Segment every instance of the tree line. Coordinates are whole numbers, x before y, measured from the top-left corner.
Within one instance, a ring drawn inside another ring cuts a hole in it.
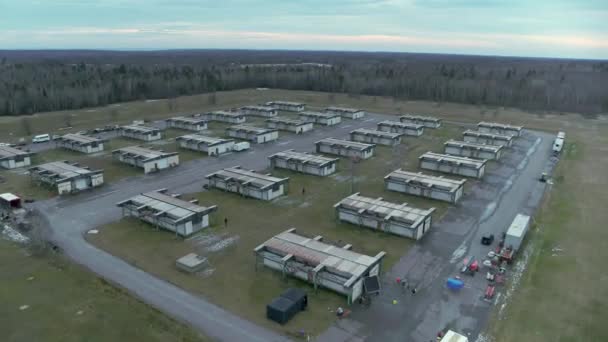
[[[99,106],[125,101],[166,98],[227,90],[261,87],[397,97],[403,99],[519,107],[524,109],[566,111],[589,113],[608,112],[608,62],[603,61],[442,55],[426,54],[299,51],[190,50],[178,51],[132,52],[100,51],[0,51],[0,115],[15,115]]]

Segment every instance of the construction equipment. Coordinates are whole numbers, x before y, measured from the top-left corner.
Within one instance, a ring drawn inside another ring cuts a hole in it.
[[[477,271],[479,271],[479,264],[477,260],[472,256],[464,260],[464,264],[462,268],[461,269],[461,273],[467,274],[471,276],[474,276]]]
[[[494,239],[495,238],[493,234],[489,234],[491,235],[483,236],[482,236],[481,240],[481,244],[484,245],[491,245],[493,243]]]

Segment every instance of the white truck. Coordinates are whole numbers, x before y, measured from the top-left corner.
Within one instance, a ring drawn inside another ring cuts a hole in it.
[[[467,337],[463,335],[457,333],[451,330],[447,330],[449,331],[444,335],[440,341],[441,342],[467,342],[469,341]]]
[[[552,150],[555,155],[559,154],[562,151],[565,140],[565,132],[559,131],[552,147]]]

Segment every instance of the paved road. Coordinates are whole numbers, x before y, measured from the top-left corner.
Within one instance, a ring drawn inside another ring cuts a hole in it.
[[[533,214],[542,199],[546,184],[537,180],[542,171],[550,171],[554,162],[551,158],[551,145],[554,137],[544,133],[526,132],[502,159],[492,167],[481,182],[471,188],[458,206],[451,207],[441,221],[435,224],[434,230],[422,239],[389,270],[384,273],[382,295],[374,298],[371,306],[354,311],[351,319],[338,322],[321,336],[320,341],[417,341],[424,342],[433,340],[439,330],[449,328],[467,334],[474,342],[487,321],[490,309],[496,304],[482,299],[487,283],[483,271],[475,277],[464,276],[465,288],[456,294],[446,288],[445,282],[448,277],[458,275],[464,259],[471,255],[482,259],[490,249],[480,244],[481,236],[491,233],[498,237],[506,230],[517,213]],[[396,284],[396,277],[404,278],[418,290],[415,295]],[[398,304],[393,304],[393,299],[397,300]]]
[[[543,194],[535,180],[543,166],[551,142],[548,136],[537,133],[528,132],[498,166],[490,171],[484,182],[474,188],[459,206],[452,208],[431,233],[399,261],[385,276],[384,294],[367,310],[357,310],[352,319],[342,321],[327,331],[320,339],[330,341],[368,338],[372,340],[403,340],[404,336],[409,336],[415,341],[427,341],[429,336],[449,323],[473,334],[483,326],[488,311],[477,299],[478,293],[472,290],[469,296],[463,295],[457,300],[447,298],[442,286],[445,276],[458,268],[458,257],[451,265],[452,254],[462,244],[474,254],[480,234],[493,228],[497,234],[505,228],[516,213],[526,208],[522,203],[530,203],[528,211],[532,210],[538,201],[530,197],[531,193]],[[104,278],[126,288],[146,302],[174,317],[190,324],[216,339],[227,341],[282,341],[286,338],[243,319],[160,279],[148,274],[85,242],[82,235],[85,231],[119,219],[121,214],[115,203],[139,193],[165,187],[175,192],[195,192],[201,189],[204,175],[225,167],[239,165],[252,169],[264,169],[267,165],[266,156],[290,148],[312,152],[314,142],[325,137],[345,137],[350,130],[361,127],[374,127],[377,121],[396,118],[390,115],[373,114],[361,121],[347,121],[336,127],[321,127],[308,134],[296,136],[287,134],[277,142],[261,146],[255,146],[253,151],[191,161],[166,172],[123,180],[92,192],[35,203],[35,207],[43,214],[52,230],[52,240],[64,250],[66,254]],[[389,281],[405,274],[420,286],[420,291],[415,298],[402,299],[407,305],[391,305],[390,302],[398,290]],[[517,169],[529,149],[540,138],[540,142],[521,170]],[[496,195],[513,174],[513,186]],[[489,211],[488,204],[493,202],[501,210]]]
[[[83,233],[98,226],[118,220],[121,216],[121,212],[114,204],[139,193],[160,188],[167,188],[174,192],[195,192],[201,190],[205,175],[226,167],[238,165],[252,169],[263,169],[267,167],[266,156],[290,148],[305,151],[313,151],[314,142],[328,136],[340,137],[346,136],[349,131],[356,128],[374,126],[377,118],[345,123],[336,127],[319,127],[308,134],[298,136],[287,134],[277,142],[265,145],[255,145],[252,151],[231,154],[216,158],[207,158],[184,163],[175,169],[156,174],[127,179],[105,186],[98,190],[62,198],[57,197],[46,201],[37,202],[34,206],[45,217],[51,230],[53,242],[62,248],[69,257],[87,267],[102,277],[127,289],[145,301],[170,315],[190,324],[218,340],[231,341],[282,341],[287,339],[267,329],[262,328],[160,279],[148,274],[113,256],[88,244],[83,238]]]

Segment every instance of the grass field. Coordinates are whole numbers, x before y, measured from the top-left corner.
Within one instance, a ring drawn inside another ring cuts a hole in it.
[[[608,341],[608,331],[605,326],[608,316],[608,276],[605,265],[608,255],[608,234],[606,230],[608,194],[608,178],[605,173],[608,168],[608,129],[605,124],[595,125],[588,124],[588,128],[567,131],[568,140],[554,178],[555,183],[537,218],[539,229],[532,234],[528,244],[532,249],[531,258],[518,290],[502,315],[497,314],[489,329],[496,341],[563,341]]]
[[[205,337],[200,335],[188,327],[175,321],[118,289],[58,256],[35,257],[29,256],[26,250],[0,238],[0,273],[2,277],[2,286],[0,286],[0,340],[7,342],[30,341],[59,341],[63,342],[76,341],[163,341],[210,341]],[[22,306],[28,307],[21,310]]]
[[[381,197],[393,202],[408,202],[413,206],[422,208],[437,207],[434,217],[438,221],[448,208],[446,203],[418,198],[384,190],[383,177],[396,168],[416,169],[418,155],[429,150],[440,150],[446,137],[456,137],[462,129],[455,125],[447,125],[440,130],[430,132],[420,138],[406,138],[402,146],[396,148],[378,147],[376,156],[355,166],[355,183],[351,182],[351,163],[345,159],[338,164],[339,173],[328,177],[318,177],[281,170],[265,170],[276,176],[290,178],[288,195],[271,202],[243,198],[235,194],[215,190],[186,195],[185,198],[197,198],[202,205],[218,205],[219,209],[213,216],[212,228],[185,241],[175,237],[171,233],[158,231],[133,219],[125,219],[101,228],[100,233],[87,237],[92,243],[150,272],[190,290],[204,295],[216,303],[253,321],[289,334],[302,329],[314,335],[322,331],[335,319],[333,310],[346,304],[345,298],[324,290],[311,295],[310,308],[282,328],[266,319],[264,313],[265,304],[287,287],[297,285],[312,291],[311,286],[292,279],[283,282],[276,272],[266,269],[255,270],[253,252],[255,247],[274,235],[291,227],[296,227],[302,233],[309,235],[323,235],[327,240],[351,243],[357,251],[373,255],[383,250],[388,253],[383,267],[390,267],[413,244],[410,240],[335,221],[333,205],[351,193],[351,187],[366,196]],[[192,251],[209,257],[212,273],[202,276],[186,275],[176,270],[174,263],[176,259]],[[228,218],[228,228],[223,225],[223,218]],[[218,248],[223,244],[230,245],[224,248]]]
[[[25,120],[32,134],[52,132],[65,125],[65,118],[69,115],[73,131],[101,126],[110,123],[127,123],[134,119],[160,119],[176,115],[233,107],[276,99],[300,101],[319,108],[329,105],[340,105],[387,113],[416,113],[464,122],[493,121],[523,125],[529,128],[550,131],[565,130],[568,136],[568,144],[558,168],[553,188],[536,218],[541,228],[532,232],[528,244],[535,248],[520,285],[502,315],[492,320],[489,331],[498,341],[602,341],[608,338],[602,323],[608,318],[607,276],[604,265],[606,258],[606,221],[608,150],[608,122],[604,116],[591,120],[582,115],[569,113],[527,112],[516,109],[418,101],[405,101],[384,97],[353,97],[342,94],[330,95],[323,93],[275,90],[262,91],[250,90],[217,93],[217,104],[209,105],[208,94],[179,98],[172,112],[166,100],[134,102],[100,108],[65,112],[45,113],[27,117],[0,117],[0,138],[11,141],[25,134]],[[283,282],[277,274],[268,270],[254,272],[252,247],[267,239],[271,234],[293,226],[312,234],[319,233],[330,239],[342,239],[353,244],[356,250],[375,252],[378,247],[390,252],[385,267],[408,248],[411,242],[395,237],[389,238],[368,230],[340,224],[320,217],[332,214],[328,204],[348,193],[350,185],[345,176],[328,184],[322,180],[289,174],[292,180],[290,196],[271,204],[272,210],[265,204],[216,191],[197,194],[203,204],[216,204],[220,206],[216,222],[228,216],[231,220],[227,229],[215,224],[205,235],[226,238],[239,236],[238,243],[219,252],[208,253],[214,272],[204,277],[186,276],[173,268],[174,259],[192,250],[206,251],[210,248],[200,241],[175,239],[168,233],[155,231],[135,220],[125,220],[106,227],[94,242],[100,246],[151,272],[201,294],[245,317],[268,326],[269,322],[262,318],[264,304],[282,288],[301,284],[293,280]],[[377,163],[364,162],[358,166],[356,189],[366,195],[408,202],[425,207],[425,203],[409,197],[385,192],[370,176],[399,166],[389,156],[396,152],[383,148],[379,157],[387,159]],[[344,299],[326,291],[320,291],[311,298],[311,314],[300,315],[283,330],[288,331],[303,329],[314,332],[329,324],[335,316],[327,310],[344,303]],[[410,141],[402,165],[414,162],[419,152],[437,148],[452,133],[440,130],[431,136],[436,145],[423,141]],[[222,136],[226,125],[210,124],[211,135]],[[16,180],[0,184],[0,190],[21,187]],[[225,290],[233,287],[244,289],[237,293]],[[307,187],[306,196],[300,195],[301,186]],[[328,306],[316,304],[327,300]],[[324,206],[311,204],[313,199]],[[283,112],[280,116],[294,116]],[[41,190],[27,188],[34,193]]]

